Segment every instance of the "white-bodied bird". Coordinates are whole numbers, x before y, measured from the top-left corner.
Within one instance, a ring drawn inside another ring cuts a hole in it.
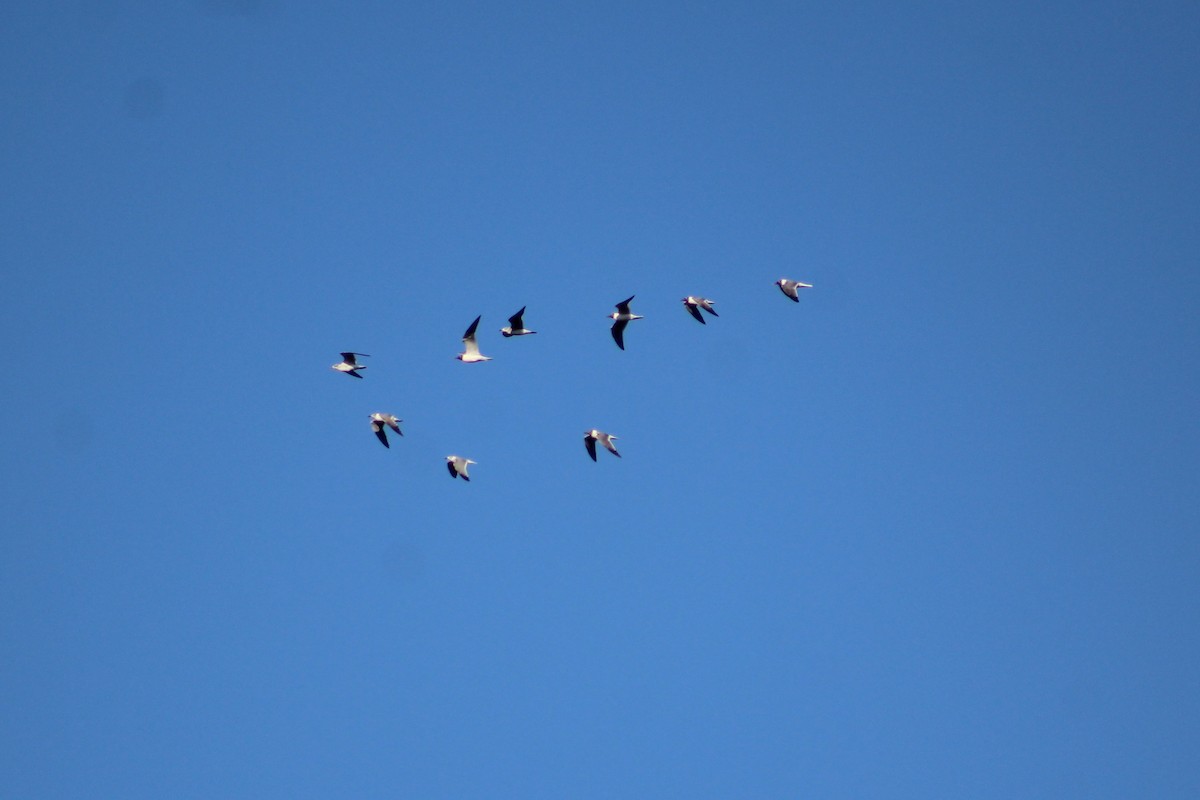
[[[399,425],[402,420],[393,415],[376,412],[370,415],[371,425],[372,430],[381,443],[386,447],[390,449],[390,446],[384,426],[389,427],[399,435],[403,435]]]
[[[786,296],[795,302],[799,302],[798,290],[801,288],[812,288],[811,284],[795,281],[786,278],[782,278],[775,282]]]
[[[525,328],[523,324],[523,315],[526,309],[523,305],[521,310],[509,318],[510,325],[499,330],[505,338],[524,335],[533,334],[537,332]]]
[[[594,429],[586,432],[584,436],[585,445],[589,454],[593,461],[597,461],[596,448],[596,443],[598,442],[611,453],[620,458],[620,455],[612,442],[619,437]]]
[[[362,380],[362,375],[358,374],[357,370],[366,369],[365,365],[359,364],[356,360],[356,356],[369,357],[369,355],[360,353],[350,352],[341,352],[342,362],[332,365],[331,369],[351,375]]]
[[[623,335],[625,328],[630,321],[645,318],[631,312],[629,306],[634,296],[631,296],[626,300],[616,304],[617,312],[607,316],[615,321],[611,329],[612,337],[620,349],[624,350]]]
[[[478,462],[455,455],[451,455],[446,457],[447,468],[452,478],[460,477],[464,480],[469,482],[468,467],[471,464],[475,464]]]
[[[682,299],[685,309],[698,321],[702,324],[706,324],[705,320],[702,315],[700,308],[714,316],[719,316],[712,306],[714,301],[701,297],[689,296]]]
[[[480,354],[476,338],[476,330],[481,318],[481,314],[474,321],[467,330],[463,336],[464,352],[455,356],[457,359],[465,363],[471,363],[491,360],[491,358]]]

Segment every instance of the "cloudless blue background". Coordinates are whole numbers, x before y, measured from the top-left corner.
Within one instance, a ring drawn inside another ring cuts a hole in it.
[[[1200,9],[1193,3],[328,3],[249,0],[156,3],[44,2],[11,9],[0,34],[0,305],[6,347],[0,579],[0,795],[7,798],[634,797],[1196,797],[1200,792],[1200,426],[1200,201]],[[594,426],[617,434],[624,458],[587,459],[581,434]],[[636,292],[625,353],[613,346],[604,315]],[[380,448],[366,421],[373,410],[402,416],[406,435]],[[458,364],[459,336],[478,313],[485,365]],[[681,308],[686,293],[715,298],[720,316],[701,328]],[[345,348],[372,354],[362,382],[329,370]],[[535,336],[504,341],[495,331],[523,304]],[[444,455],[473,457],[471,484],[448,479]],[[815,284],[793,305],[771,283],[783,275]]]

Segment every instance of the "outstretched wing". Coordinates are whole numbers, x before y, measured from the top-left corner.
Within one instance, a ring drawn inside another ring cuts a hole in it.
[[[623,337],[623,332],[627,325],[627,320],[618,320],[613,325],[611,329],[612,337],[620,349],[624,350]]]
[[[597,460],[595,440],[591,435],[585,435],[584,440],[588,453],[593,461]]]
[[[343,352],[339,354],[341,355],[345,364],[352,365],[357,365],[356,356],[371,357],[367,354],[358,353],[352,352]]]
[[[706,323],[700,311],[698,306],[688,303],[684,303],[686,310],[698,321],[702,324],[706,324]]]
[[[719,316],[712,306],[712,302],[707,300],[701,307],[706,311],[714,316]]]
[[[479,316],[474,321],[464,334],[463,341],[466,354],[478,356],[480,353],[475,336],[476,330],[482,316]]]
[[[447,461],[446,464],[450,475],[453,479],[459,475],[456,469],[453,461]]]
[[[519,311],[509,318],[510,327],[514,330],[520,330],[524,328],[523,321],[523,315],[526,309],[524,306]]]
[[[629,298],[615,305],[619,314],[627,314],[631,313],[629,307],[630,303],[635,296],[630,296]]]
[[[376,436],[385,447],[390,449],[390,445],[387,438],[386,433],[381,425],[376,422],[372,422],[372,428]]]
[[[615,455],[615,456],[620,457],[620,455],[615,446],[612,442],[613,437],[611,435],[602,440],[602,443],[608,451]]]

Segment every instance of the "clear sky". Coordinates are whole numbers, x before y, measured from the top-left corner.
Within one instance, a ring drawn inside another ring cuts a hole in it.
[[[6,349],[0,576],[0,796],[7,798],[796,798],[1194,798],[1200,795],[1200,270],[1200,7],[1193,2],[459,3],[78,0],[14,5],[0,28],[0,317]],[[581,435],[593,426],[617,434],[623,458],[588,459]],[[638,313],[619,352],[604,316],[631,293]],[[382,449],[367,424],[374,410],[401,416],[406,435]],[[484,365],[456,362],[463,330],[479,314]],[[329,370],[343,349],[372,354],[362,382]],[[712,297],[721,316],[700,327],[679,303],[688,293]],[[522,304],[537,335],[505,341],[496,331]],[[784,276],[815,284],[794,305],[771,283]],[[449,479],[443,458],[472,457],[472,483]]]

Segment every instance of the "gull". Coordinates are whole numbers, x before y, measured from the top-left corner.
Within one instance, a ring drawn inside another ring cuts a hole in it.
[[[390,448],[386,433],[385,426],[389,427],[399,435],[403,435],[399,425],[402,420],[393,415],[376,412],[370,415],[371,425],[372,430],[381,443],[386,447]]]
[[[475,338],[476,330],[481,318],[481,314],[474,321],[467,330],[464,335],[462,340],[464,344],[464,352],[456,356],[457,359],[465,363],[480,362],[490,360],[492,358],[481,355]]]
[[[795,302],[799,303],[798,289],[803,288],[812,288],[811,284],[790,280],[786,278],[782,278],[775,283],[784,294]]]
[[[621,457],[619,453],[612,442],[619,437],[593,429],[586,432],[584,436],[585,445],[589,454],[593,461],[597,461],[596,452],[596,443],[597,441],[610,452],[616,456]]]
[[[623,337],[624,330],[629,321],[643,318],[642,316],[631,313],[629,306],[634,296],[630,296],[627,300],[616,304],[617,312],[607,316],[615,321],[611,329],[613,338],[620,349],[624,350]]]
[[[468,469],[468,465],[478,463],[474,461],[456,455],[446,456],[447,468],[452,478],[460,477],[464,480],[469,482]]]
[[[521,310],[509,318],[510,326],[501,328],[500,331],[504,337],[508,337],[532,334],[537,332],[524,328],[522,317],[525,311],[524,305]]]
[[[701,308],[714,316],[719,316],[712,306],[714,301],[709,300],[702,297],[689,296],[681,299],[687,311],[698,321],[703,324],[706,324],[704,319],[700,311]]]
[[[339,363],[332,365],[331,369],[348,374],[360,379],[364,377],[358,373],[357,370],[366,369],[365,365],[358,364],[356,360],[356,356],[369,357],[369,355],[360,353],[350,352],[342,352],[341,354],[343,361]]]

